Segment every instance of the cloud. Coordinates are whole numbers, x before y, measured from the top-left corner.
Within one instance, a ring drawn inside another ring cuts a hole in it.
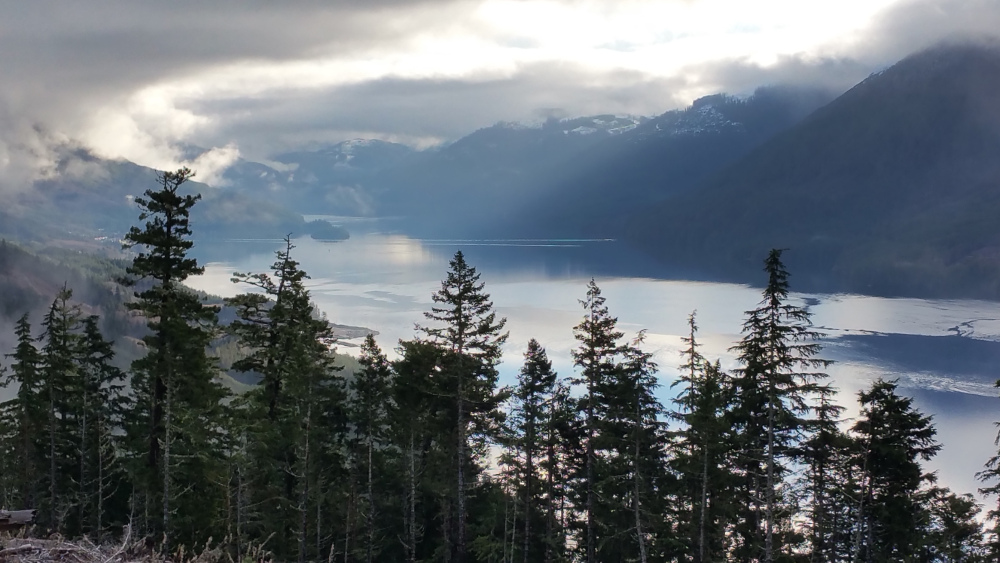
[[[216,148],[201,163],[200,179],[210,178],[236,154],[259,160],[284,150],[363,136],[426,146],[450,140],[497,121],[606,112],[654,114],[683,105],[700,96],[721,91],[743,95],[764,84],[802,83],[844,90],[871,73],[939,40],[1000,30],[1000,5],[990,0],[819,0],[809,3],[768,0],[750,3],[727,0],[550,0],[342,0],[337,2],[195,1],[121,3],[101,0],[81,4],[39,0],[0,7],[0,74],[17,78],[0,84],[0,175],[13,185],[52,168],[47,143],[77,138],[102,156],[121,157],[161,168],[184,162],[184,143]]]
[[[194,102],[186,108],[196,114],[214,115],[214,127],[202,140],[208,144],[231,138],[241,138],[241,149],[256,153],[270,147],[291,147],[305,143],[311,139],[331,141],[360,136],[422,144],[454,138],[502,120],[528,120],[541,118],[543,113],[656,113],[679,104],[672,96],[680,84],[675,80],[651,77],[632,71],[596,72],[577,64],[555,63],[537,63],[521,67],[511,74],[447,79],[413,79],[385,78],[355,84],[297,92],[279,91],[267,93],[253,100],[239,98]]]

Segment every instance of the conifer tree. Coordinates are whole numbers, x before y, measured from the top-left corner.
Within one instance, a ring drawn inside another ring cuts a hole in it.
[[[518,384],[513,394],[514,399],[510,414],[513,448],[516,453],[519,487],[517,493],[523,526],[519,560],[527,562],[538,560],[546,548],[545,539],[547,519],[552,513],[549,506],[552,498],[546,495],[545,476],[542,470],[545,448],[544,439],[546,422],[549,417],[549,405],[556,390],[557,376],[552,367],[545,350],[535,339],[530,339],[524,357],[524,363],[518,375]]]
[[[632,514],[631,526],[615,526],[619,530],[632,528],[633,545],[623,545],[622,550],[628,558],[644,563],[650,560],[650,552],[655,547],[657,552],[667,552],[666,539],[669,535],[662,516],[666,509],[664,499],[658,493],[663,493],[666,474],[666,434],[663,419],[664,409],[655,396],[657,366],[652,359],[652,354],[643,350],[646,332],[642,331],[624,348],[622,363],[616,374],[609,412],[606,421],[612,429],[610,435],[625,437],[610,446],[616,468],[611,475],[619,478],[609,483],[613,498],[627,499],[626,511]]]
[[[456,474],[454,517],[454,561],[464,563],[467,550],[467,498],[471,479],[478,470],[476,460],[485,455],[488,440],[496,435],[504,416],[500,406],[507,397],[507,391],[497,389],[498,372],[496,368],[507,333],[503,331],[506,319],[497,317],[479,273],[466,262],[462,252],[458,251],[450,262],[450,268],[439,290],[432,296],[435,306],[424,316],[435,325],[417,328],[442,351],[442,373],[450,382],[449,394],[454,398],[455,430],[453,459]]]
[[[765,261],[764,270],[769,276],[758,307],[746,313],[742,339],[733,349],[742,367],[735,371],[736,402],[731,412],[732,423],[740,436],[739,453],[736,459],[737,470],[742,473],[741,502],[745,507],[735,532],[739,540],[735,559],[742,561],[761,559],[766,563],[772,563],[789,545],[775,533],[787,528],[789,513],[782,505],[781,488],[798,431],[803,428],[803,418],[808,412],[808,399],[816,389],[816,381],[826,376],[817,371],[830,363],[816,357],[820,350],[818,333],[811,329],[809,310],[789,303],[788,274],[781,260],[782,250],[773,249]]]
[[[688,318],[688,335],[681,338],[686,347],[682,352],[684,362],[680,367],[679,379],[673,384],[681,388],[674,401],[678,409],[673,416],[683,425],[678,434],[670,464],[678,476],[679,500],[675,515],[680,540],[686,544],[688,555],[694,563],[702,563],[718,560],[725,551],[726,528],[730,517],[729,489],[733,480],[726,457],[732,437],[724,414],[732,400],[732,390],[717,360],[713,365],[700,353],[696,335],[698,329],[694,312]]]
[[[216,334],[217,307],[204,305],[199,297],[181,284],[189,277],[204,271],[187,253],[193,247],[188,215],[201,196],[182,194],[180,189],[194,174],[187,168],[158,175],[159,190],[149,190],[136,199],[143,227],[132,227],[125,237],[125,247],[140,249],[127,270],[129,284],[141,284],[129,308],[144,316],[150,333],[142,339],[148,352],[132,364],[131,386],[137,404],[128,423],[138,503],[149,537],[164,537],[167,551],[178,542],[190,545],[208,539],[222,505],[223,491],[218,485],[225,473],[219,441],[226,390],[216,381],[217,367],[205,350]]]
[[[73,404],[80,381],[78,359],[82,313],[78,305],[70,303],[73,291],[64,286],[54,299],[43,319],[40,339],[43,344],[41,351],[41,382],[47,407],[46,434],[47,441],[45,453],[47,475],[46,494],[42,503],[44,517],[43,522],[53,531],[65,532],[66,518],[73,507],[73,498],[76,492],[73,488],[72,477],[74,465],[74,433],[73,423],[79,413]]]
[[[584,519],[582,541],[578,544],[583,550],[583,559],[588,563],[593,563],[599,559],[597,552],[599,542],[597,537],[598,531],[597,512],[598,508],[597,489],[599,453],[600,446],[597,441],[600,435],[600,423],[612,378],[617,370],[621,346],[619,342],[623,335],[616,327],[617,319],[609,314],[599,287],[593,279],[588,284],[586,299],[580,301],[586,313],[583,321],[574,328],[574,335],[580,346],[573,351],[574,364],[581,370],[572,383],[584,386],[583,396],[579,400],[582,428],[583,466],[578,479],[580,489],[575,492],[577,508]]]
[[[374,335],[369,333],[362,345],[360,360],[361,370],[356,373],[351,385],[353,399],[348,417],[354,423],[356,436],[353,446],[353,466],[360,468],[365,477],[364,540],[363,560],[372,563],[379,554],[383,538],[376,537],[376,524],[380,519],[377,510],[386,503],[376,498],[377,490],[384,489],[375,485],[384,481],[382,477],[387,467],[384,457],[390,444],[390,428],[392,413],[391,391],[392,379],[391,367],[388,360],[374,339]]]
[[[974,497],[970,494],[959,495],[946,488],[935,486],[921,495],[928,512],[928,520],[922,530],[922,552],[917,556],[926,561],[940,561],[944,563],[983,563],[996,560],[988,558],[984,540],[983,528],[978,518],[981,509]]]
[[[41,371],[41,357],[32,335],[28,314],[23,314],[14,326],[17,342],[14,352],[6,355],[11,361],[9,369],[0,374],[0,387],[7,388],[16,384],[17,391],[14,397],[0,404],[0,424],[3,428],[3,454],[0,458],[0,468],[6,499],[10,506],[33,508],[37,507],[42,494],[43,456],[44,447],[41,442],[47,420],[46,412],[43,406],[45,393]]]
[[[576,401],[570,396],[570,388],[563,379],[557,379],[546,405],[543,432],[544,457],[541,464],[545,477],[545,497],[546,501],[544,562],[549,563],[567,560],[567,540],[568,516],[572,508],[569,503],[570,479],[573,472],[573,460],[582,457],[578,447],[580,436],[577,422]]]
[[[837,559],[838,545],[843,545],[845,539],[843,531],[848,523],[837,517],[844,513],[845,501],[844,489],[849,486],[839,482],[838,470],[850,456],[851,439],[839,429],[840,415],[845,409],[834,402],[835,391],[830,386],[820,386],[817,390],[816,404],[814,408],[815,419],[808,423],[810,437],[801,444],[801,460],[806,469],[803,486],[808,506],[808,537],[810,553],[813,561],[833,561]]]
[[[985,514],[991,523],[986,544],[988,553],[995,560],[1000,560],[1000,451],[987,460],[983,469],[976,474],[976,478],[985,485],[977,490],[982,496],[997,497],[996,504]],[[995,446],[1000,446],[1000,430],[993,441]],[[1000,429],[1000,422],[994,422],[994,426]],[[996,381],[996,386],[1000,388],[1000,380]]]
[[[286,237],[284,250],[278,251],[271,273],[235,274],[232,281],[255,287],[259,292],[238,295],[227,302],[236,309],[237,319],[228,327],[247,354],[232,365],[235,370],[260,374],[260,384],[237,401],[243,412],[240,418],[245,424],[247,468],[234,477],[240,481],[247,480],[250,506],[268,508],[246,515],[246,525],[262,540],[273,536],[271,550],[278,557],[304,559],[323,556],[329,536],[321,521],[323,514],[334,511],[334,499],[341,491],[331,491],[331,484],[340,481],[344,464],[342,452],[346,431],[343,382],[334,363],[332,330],[327,320],[317,314],[304,281],[309,277],[291,256],[292,241]]]
[[[919,495],[922,486],[932,481],[933,476],[924,472],[921,462],[931,459],[942,447],[935,441],[936,431],[930,418],[914,408],[911,399],[897,395],[897,383],[879,379],[868,389],[860,392],[861,416],[852,428],[864,448],[855,468],[861,472],[862,488],[854,539],[854,558],[877,563],[914,560],[919,552],[927,507],[920,502]]]
[[[91,533],[98,542],[104,535],[109,504],[123,483],[122,469],[117,458],[118,440],[114,433],[121,428],[122,419],[126,406],[123,393],[125,374],[113,364],[115,355],[112,342],[105,340],[98,327],[99,319],[95,315],[83,319],[83,330],[79,353],[79,382],[75,395],[79,431],[78,448],[80,461],[77,485],[79,492],[79,526],[82,531]]]
[[[402,516],[399,536],[403,549],[402,560],[413,563],[423,559],[430,559],[436,550],[435,542],[427,530],[433,530],[432,521],[436,514],[431,500],[440,493],[434,488],[438,481],[445,481],[442,487],[451,492],[451,469],[445,460],[446,476],[433,475],[435,457],[440,457],[439,449],[433,446],[439,440],[451,442],[451,426],[443,421],[448,417],[442,414],[450,410],[452,397],[447,394],[447,386],[440,376],[441,351],[436,345],[422,340],[400,341],[398,351],[400,358],[393,363],[394,378],[392,389],[393,403],[395,407],[392,427],[393,441],[401,450],[402,455],[397,458],[397,475],[401,476],[401,484],[396,490],[401,501],[398,514]]]

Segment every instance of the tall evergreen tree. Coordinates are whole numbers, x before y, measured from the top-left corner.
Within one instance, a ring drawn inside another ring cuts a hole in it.
[[[125,374],[113,364],[115,356],[112,342],[105,340],[99,329],[99,317],[89,316],[83,320],[83,331],[79,353],[79,380],[75,395],[78,427],[79,475],[77,479],[79,494],[79,529],[93,536],[96,541],[100,541],[109,522],[107,516],[119,490],[124,488],[122,469],[117,458],[120,440],[116,433],[121,427],[126,406],[123,393]]]
[[[573,472],[573,461],[581,457],[579,428],[577,424],[576,401],[571,397],[569,385],[562,379],[557,379],[547,403],[544,416],[543,437],[544,456],[540,464],[545,476],[544,484],[546,504],[545,527],[545,547],[543,559],[546,563],[568,561],[567,549],[568,543],[567,533],[569,517],[572,507],[569,503],[570,482]]]
[[[578,477],[579,488],[575,493],[576,507],[584,519],[582,540],[578,544],[583,551],[583,559],[588,563],[598,561],[598,524],[597,520],[598,500],[597,480],[598,474],[600,425],[607,394],[616,371],[621,350],[620,340],[623,335],[617,328],[617,318],[610,316],[596,281],[592,279],[588,285],[586,299],[580,301],[585,311],[584,319],[574,329],[574,335],[580,346],[572,352],[575,365],[581,370],[572,383],[584,386],[583,396],[578,400],[582,418],[583,466]]]
[[[45,393],[41,371],[41,357],[32,335],[28,314],[23,314],[14,326],[17,342],[14,352],[5,356],[11,360],[10,369],[0,374],[0,387],[8,388],[17,385],[15,397],[0,404],[0,424],[3,428],[3,454],[0,458],[0,467],[8,506],[37,507],[42,495],[42,480],[44,459],[42,439],[47,422],[44,397]]]
[[[330,533],[322,524],[322,516],[335,510],[340,492],[330,489],[343,475],[343,450],[346,431],[343,382],[335,365],[332,346],[334,339],[329,322],[317,313],[304,282],[308,277],[291,255],[292,241],[286,237],[284,249],[277,252],[271,273],[235,274],[232,281],[253,286],[258,292],[242,294],[227,301],[236,309],[237,319],[228,327],[247,354],[232,365],[235,370],[259,374],[260,384],[237,401],[245,423],[247,468],[239,468],[239,479],[248,481],[249,506],[266,508],[247,513],[245,525],[262,541],[272,536],[270,548],[277,557],[304,559],[324,556]]]
[[[830,362],[816,357],[820,350],[818,333],[811,329],[809,310],[789,303],[788,274],[781,260],[782,250],[773,249],[763,265],[769,279],[758,307],[746,313],[742,339],[733,349],[741,366],[735,373],[736,401],[730,416],[740,438],[739,453],[736,459],[737,470],[742,473],[741,502],[745,507],[735,532],[738,537],[736,559],[740,561],[762,560],[766,563],[772,563],[778,554],[787,550],[788,542],[774,535],[787,526],[790,515],[782,505],[781,490],[787,470],[786,461],[794,456],[793,446],[809,409],[808,399],[816,390],[816,382],[826,376],[815,370],[825,368]]]
[[[805,467],[806,474],[802,482],[808,506],[808,538],[811,561],[837,561],[838,546],[844,543],[843,529],[850,527],[838,516],[843,514],[844,503],[843,484],[839,483],[838,470],[850,456],[851,439],[839,429],[840,415],[845,409],[834,402],[835,391],[830,386],[820,386],[817,391],[816,403],[814,407],[815,419],[809,422],[810,436],[801,444],[801,460]]]
[[[353,466],[361,469],[360,473],[364,475],[365,489],[363,560],[367,563],[372,563],[381,551],[379,546],[385,539],[377,537],[376,523],[382,520],[377,512],[385,503],[376,498],[377,491],[384,489],[381,485],[387,466],[385,458],[390,442],[390,425],[393,414],[391,397],[392,379],[391,367],[388,360],[376,342],[373,334],[368,334],[362,346],[360,360],[361,370],[356,373],[351,385],[353,396],[349,417],[355,427],[355,437],[352,449]]]
[[[204,271],[187,253],[193,247],[188,215],[201,196],[182,194],[180,187],[194,175],[188,168],[158,175],[159,190],[148,190],[136,200],[144,227],[132,227],[125,237],[126,248],[140,248],[127,271],[130,283],[142,284],[129,308],[144,316],[150,333],[143,338],[147,353],[132,364],[131,390],[136,396],[136,406],[128,423],[136,484],[137,500],[149,537],[164,537],[167,549],[179,542],[189,545],[211,537],[225,492],[216,484],[223,481],[224,465],[218,445],[226,390],[216,381],[217,367],[205,350],[215,336],[218,307],[206,306],[195,293],[181,285],[188,277]]]
[[[462,252],[458,251],[450,262],[450,268],[439,290],[432,296],[435,306],[424,316],[435,325],[419,328],[427,338],[443,351],[442,374],[451,381],[450,395],[454,397],[455,435],[454,465],[456,473],[454,521],[454,560],[458,563],[465,562],[467,547],[467,499],[470,478],[478,471],[477,460],[485,456],[488,440],[496,434],[504,415],[500,408],[508,393],[497,388],[498,373],[496,367],[501,355],[501,348],[508,335],[503,331],[506,319],[497,317],[479,273],[466,262]]]
[[[679,501],[674,511],[679,539],[686,544],[687,556],[696,563],[720,560],[725,552],[726,530],[732,508],[729,497],[733,478],[726,456],[732,439],[725,415],[732,400],[732,389],[718,361],[712,364],[700,353],[696,335],[698,329],[694,312],[688,318],[688,335],[681,338],[686,347],[682,352],[684,362],[680,367],[679,379],[673,385],[681,387],[674,401],[678,409],[673,416],[682,424],[675,443],[670,465],[678,476]]]
[[[650,551],[669,553],[668,539],[671,535],[663,517],[666,508],[663,496],[666,473],[666,437],[663,407],[655,396],[657,365],[653,362],[651,353],[644,351],[645,334],[642,330],[623,350],[623,359],[615,378],[607,420],[611,429],[610,435],[626,438],[609,444],[616,468],[611,475],[618,478],[608,482],[613,497],[626,500],[625,512],[632,516],[629,526],[616,526],[617,529],[631,529],[635,543],[622,545],[622,552],[630,559],[645,563],[650,560]]]
[[[402,516],[399,536],[403,549],[402,560],[412,563],[422,560],[431,560],[438,551],[438,541],[442,537],[432,537],[433,523],[438,516],[433,502],[436,497],[450,496],[452,473],[447,454],[441,455],[441,447],[435,447],[440,440],[451,444],[451,426],[444,421],[451,418],[445,414],[452,408],[452,397],[447,393],[448,387],[441,377],[441,351],[435,344],[420,340],[400,341],[398,352],[400,358],[392,364],[396,375],[393,381],[392,396],[395,408],[392,427],[393,440],[403,452],[397,459],[395,473],[401,477],[396,493],[401,501],[398,514]],[[444,475],[433,474],[442,466]]]
[[[74,493],[72,479],[74,464],[74,433],[73,423],[78,412],[73,403],[80,381],[78,359],[82,314],[78,305],[71,303],[72,291],[64,286],[53,301],[43,319],[42,325],[41,374],[47,410],[46,432],[47,443],[45,453],[47,476],[47,491],[42,504],[44,517],[42,521],[53,531],[64,532],[67,518],[73,506]]]
[[[855,526],[855,559],[878,563],[917,561],[921,539],[928,515],[919,498],[920,487],[933,480],[933,476],[924,472],[921,462],[931,459],[941,448],[935,440],[936,431],[929,417],[912,407],[912,400],[897,394],[897,383],[880,380],[874,382],[870,388],[859,393],[862,414],[852,429],[864,448],[856,465],[862,476],[862,495],[859,502],[858,521]]]
[[[549,506],[551,499],[546,490],[543,471],[545,446],[544,440],[546,423],[549,417],[549,405],[556,390],[557,378],[545,350],[535,339],[530,339],[524,357],[524,362],[518,376],[518,384],[514,392],[510,418],[513,435],[512,444],[516,454],[517,476],[520,484],[517,497],[523,523],[522,540],[519,546],[520,559],[527,563],[538,560],[546,549],[547,518],[551,517],[552,511]]]

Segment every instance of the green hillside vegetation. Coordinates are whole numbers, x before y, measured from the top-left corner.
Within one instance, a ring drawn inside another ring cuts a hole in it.
[[[793,127],[765,143],[697,189],[667,201],[634,217],[627,229],[628,237],[657,257],[670,263],[700,270],[704,275],[746,281],[755,269],[757,249],[764,247],[793,248],[791,265],[801,274],[803,289],[893,295],[1000,297],[1000,224],[995,220],[1000,212],[1000,123],[996,112],[995,93],[1000,85],[1000,47],[946,45],[918,53],[871,77]]]

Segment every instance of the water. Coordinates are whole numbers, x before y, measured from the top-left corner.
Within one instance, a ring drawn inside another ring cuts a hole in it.
[[[383,234],[373,225],[352,226],[351,240],[329,244],[305,238],[296,240],[293,256],[312,277],[308,285],[316,302],[334,323],[367,327],[378,332],[377,342],[391,354],[398,340],[414,337],[414,325],[422,323],[455,251],[462,249],[468,262],[479,270],[499,314],[506,317],[510,335],[501,366],[502,383],[513,383],[529,338],[535,338],[546,348],[556,370],[565,375],[572,373],[573,327],[581,321],[587,282],[593,277],[600,286],[611,314],[619,318],[619,327],[630,337],[643,328],[647,330],[647,347],[660,365],[661,399],[669,405],[688,315],[696,310],[702,352],[710,359],[720,358],[724,367],[735,366],[729,349],[739,338],[745,311],[757,307],[761,289],[744,285],[670,280],[672,274],[614,240],[419,240],[396,234]],[[1000,404],[993,386],[1000,374],[1000,303],[968,300],[887,299],[855,295],[792,295],[811,310],[815,326],[825,334],[823,357],[837,361],[828,371],[850,418],[857,415],[855,395],[876,377],[899,378],[901,391],[913,397],[917,407],[933,416],[944,448],[930,467],[937,470],[942,482],[959,492],[974,492],[978,485],[972,476],[995,450],[993,420],[1000,418]],[[281,241],[232,241],[221,247],[199,249],[209,259],[204,275],[189,282],[193,287],[227,297],[246,290],[229,282],[232,272],[267,272]],[[351,353],[358,342],[345,341],[340,350]]]

